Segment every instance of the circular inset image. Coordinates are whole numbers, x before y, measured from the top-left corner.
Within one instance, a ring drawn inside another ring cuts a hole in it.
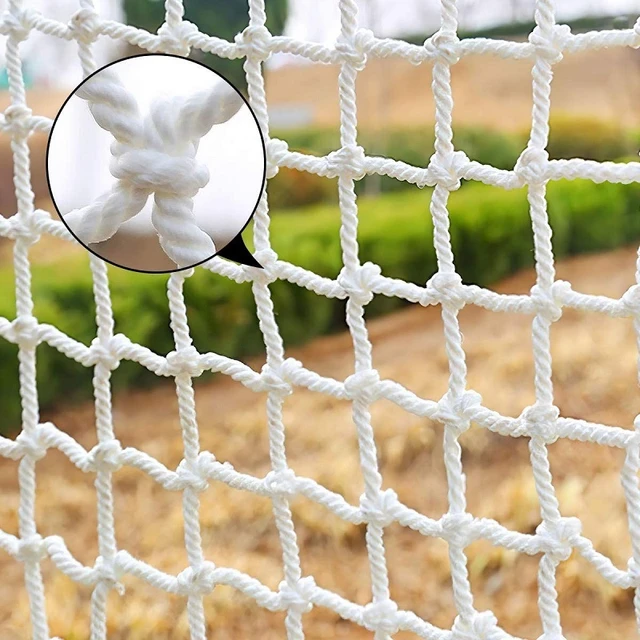
[[[148,54],[125,59],[100,69],[82,82],[68,98],[54,121],[47,150],[47,173],[52,199],[59,215],[74,237],[90,251],[112,264],[131,270],[150,272],[169,272],[203,263],[217,254],[232,258],[243,253],[240,234],[252,217],[264,187],[266,168],[265,146],[257,120],[241,93],[220,75],[201,64],[185,58],[162,54]]]

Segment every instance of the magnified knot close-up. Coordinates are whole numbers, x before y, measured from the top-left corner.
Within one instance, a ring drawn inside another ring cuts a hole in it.
[[[242,96],[230,83],[201,65],[171,56],[142,56],[119,62],[99,70],[79,86],[62,109],[53,128],[48,160],[51,190],[62,219],[76,239],[99,256],[120,266],[145,271],[168,271],[192,266],[211,259],[241,232],[251,218],[261,194],[265,167],[264,145],[257,122]],[[76,179],[88,182],[95,195],[79,206],[64,192],[70,181],[62,178],[60,154],[68,134],[56,135],[74,115],[66,112],[69,105],[72,111],[82,111],[81,141],[83,148],[80,158],[88,164],[81,167]],[[178,65],[183,79],[175,88],[168,80]],[[107,188],[97,189],[108,175]]]

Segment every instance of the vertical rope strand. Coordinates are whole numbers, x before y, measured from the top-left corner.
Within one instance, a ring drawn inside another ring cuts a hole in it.
[[[553,60],[542,52],[542,47],[554,48],[555,9],[553,0],[536,0],[535,8],[536,36],[535,43],[540,45],[532,71],[533,93],[532,126],[527,151],[537,163],[544,165],[547,161],[546,147],[548,142]],[[544,298],[553,300],[552,288],[555,278],[552,232],[548,217],[546,195],[546,180],[538,179],[528,184],[528,198],[534,238],[534,253],[536,269],[536,293]],[[541,411],[538,421],[544,423],[549,431],[555,431],[553,409],[553,391],[550,334],[551,325],[554,319],[543,309],[536,314],[532,325],[536,406]],[[546,441],[543,437],[535,436],[530,439],[530,456],[542,519],[542,526],[545,530],[556,531],[561,521],[559,505],[553,486]],[[539,595],[538,599],[544,638],[562,637],[562,632],[556,592],[556,571],[559,560],[551,553],[546,553],[541,560],[538,575]]]
[[[343,55],[338,78],[340,113],[340,152],[344,158],[344,165],[338,177],[339,204],[341,215],[340,239],[342,251],[343,267],[341,278],[351,284],[346,306],[346,318],[353,344],[355,373],[351,380],[356,382],[352,399],[352,416],[356,429],[364,487],[361,505],[375,517],[368,518],[365,537],[370,569],[373,606],[385,606],[390,600],[389,582],[383,538],[384,534],[384,517],[376,519],[375,515],[384,499],[382,491],[382,477],[379,471],[376,447],[369,406],[373,398],[368,396],[367,377],[373,373],[372,348],[364,318],[365,305],[372,298],[366,284],[362,280],[358,244],[358,210],[355,190],[356,164],[358,160],[356,86],[358,72],[364,65],[366,59],[358,49],[356,41],[358,6],[356,0],[339,0],[341,27],[339,39],[336,47]],[[374,633],[375,640],[385,640],[392,635],[385,630],[375,627]]]
[[[198,478],[199,474],[198,463],[200,451],[199,436],[194,393],[191,374],[185,371],[176,375],[175,379],[180,423],[183,441],[184,455],[183,465]],[[179,355],[183,354],[185,362],[195,357],[189,330],[186,305],[184,297],[184,281],[193,274],[193,269],[171,274],[168,283],[168,296],[171,328],[174,336],[175,352]],[[201,488],[191,485],[183,489],[183,509],[185,544],[192,575],[196,576],[204,563],[199,512],[200,504],[198,493]],[[200,593],[189,593],[187,606],[190,635],[191,640],[207,640],[203,598]],[[203,482],[202,489],[207,484]]]
[[[36,378],[36,339],[22,341],[19,345],[19,385],[22,408],[22,432],[25,436],[36,440],[39,421],[39,408]],[[14,184],[18,210],[16,215],[20,222],[28,225],[34,213],[34,196],[31,184],[30,160],[27,139],[29,130],[25,127],[14,127],[11,132],[11,144],[14,166]],[[18,471],[20,491],[20,499],[18,511],[19,534],[22,541],[36,540],[38,535],[35,519],[36,465],[37,455],[24,455],[20,462]],[[27,328],[34,325],[29,248],[33,241],[26,237],[17,238],[14,247],[14,261],[16,304],[16,318]],[[29,599],[32,640],[50,640],[46,613],[44,589],[39,558],[34,555],[24,559],[25,584]],[[6,46],[6,66],[11,107],[17,118],[26,119],[30,114],[26,101],[26,93],[20,53],[20,44],[29,34],[19,29],[10,31]],[[7,10],[18,25],[22,22],[22,13],[24,6],[23,0],[9,0]]]
[[[639,483],[640,461],[640,413],[634,420],[635,438],[627,449],[624,463],[621,473],[621,481],[625,496],[632,550],[632,556],[629,562],[629,570],[632,580],[632,585],[635,589],[634,598],[634,607],[637,627],[640,634],[640,488]],[[640,308],[633,315],[633,322],[638,352],[637,365],[637,374],[638,382],[640,386]],[[635,281],[640,287],[640,247],[637,253]]]
[[[96,469],[95,485],[97,494],[97,527],[99,558],[103,573],[102,579],[97,582],[92,593],[91,606],[91,640],[107,640],[107,600],[110,589],[114,586],[112,578],[115,573],[114,567],[117,550],[115,528],[112,474],[116,467],[103,462]],[[97,441],[99,451],[105,452],[111,449],[120,447],[114,433],[111,390],[111,372],[117,363],[107,358],[98,361],[95,365],[93,379]],[[106,263],[92,254],[89,257],[93,281],[93,293],[95,302],[97,333],[95,342],[108,354],[114,333],[114,322]],[[92,47],[95,37],[92,33],[80,29],[77,42],[83,77],[88,76],[97,69]],[[79,4],[84,14],[95,15],[94,0],[80,0]]]
[[[248,46],[244,68],[247,83],[249,100],[255,114],[264,139],[268,140],[269,124],[263,68],[264,63],[269,54],[265,50],[265,42],[271,37],[266,28],[266,16],[264,0],[249,0],[249,25],[241,36]],[[284,580],[279,587],[284,594],[299,594],[302,575],[299,547],[288,496],[286,492],[272,497],[272,508],[282,550]],[[266,348],[266,370],[281,379],[284,356],[284,346],[276,319],[268,278],[263,274],[252,286],[258,320]],[[291,473],[288,467],[285,446],[285,429],[283,421],[283,410],[284,398],[287,394],[273,390],[268,392],[266,409],[269,434],[269,451],[272,470],[271,477],[286,482]],[[254,217],[253,237],[256,250],[266,257],[265,269],[271,268],[275,255],[271,248],[269,233],[269,210],[266,189],[262,194]],[[302,614],[307,610],[307,606],[288,606],[285,621],[287,640],[304,640]]]
[[[456,0],[442,0],[441,5],[441,24],[439,32],[432,38],[438,54],[433,66],[432,88],[435,104],[436,119],[434,155],[430,163],[445,168],[453,168],[454,159],[453,130],[452,126],[453,100],[451,82],[451,65],[458,61],[456,50],[458,43],[457,33],[458,15]],[[442,181],[436,183],[431,200],[430,209],[433,222],[434,244],[439,271],[431,282],[432,286],[459,286],[459,278],[456,273],[451,242],[449,215],[447,205],[451,188],[459,186],[458,175],[448,176],[445,171]],[[444,459],[447,478],[449,508],[447,516],[453,527],[458,527],[461,534],[465,523],[466,501],[461,447],[457,439],[464,429],[464,421],[454,411],[444,419]],[[461,306],[453,300],[442,302],[442,314],[445,336],[445,345],[449,366],[449,384],[448,401],[453,407],[459,402],[466,390],[466,364],[458,317]],[[448,539],[454,601],[459,615],[455,626],[466,627],[472,624],[475,614],[464,546],[465,540],[462,534]]]

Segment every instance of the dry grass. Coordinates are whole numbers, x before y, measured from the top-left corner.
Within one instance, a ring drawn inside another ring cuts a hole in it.
[[[568,311],[552,331],[557,402],[564,414],[629,427],[637,410],[636,353],[631,321],[606,319]],[[563,513],[581,517],[586,535],[619,566],[624,566],[631,551],[620,479],[621,453],[580,443],[558,442],[550,447],[552,467]],[[316,479],[356,503],[362,488],[356,441],[348,403],[297,390],[284,404],[289,460],[296,472]],[[469,386],[481,392],[487,406],[514,416],[533,399],[530,317],[496,315],[469,307],[461,315],[469,366]],[[474,427],[462,438],[470,511],[523,532],[532,532],[540,519],[525,441],[500,437]],[[372,411],[385,485],[394,488],[405,503],[434,517],[446,510],[446,488],[442,454],[442,426],[406,414],[386,401],[379,401]],[[274,588],[282,578],[280,550],[269,501],[214,484],[201,496],[205,557],[219,564],[245,570]],[[180,495],[163,491],[140,472],[124,468],[114,476],[118,546],[173,574],[186,567]],[[412,308],[370,323],[375,364],[384,377],[396,379],[424,397],[438,398],[447,387],[447,368],[438,309]],[[203,447],[242,471],[262,475],[269,469],[264,399],[225,378],[196,387]],[[363,527],[346,524],[308,501],[298,498],[292,506],[299,539],[304,574],[314,574],[318,583],[362,604],[370,595]],[[386,533],[392,595],[398,603],[437,625],[450,627],[454,614],[446,544],[394,525]],[[536,605],[536,560],[478,542],[468,549],[470,572],[478,609],[493,608],[505,630],[529,638],[541,634]],[[63,534],[73,554],[90,564],[97,554],[95,492],[92,482],[55,451],[38,464],[37,517],[41,534]],[[635,633],[631,593],[611,587],[576,554],[559,568],[560,605],[568,636],[571,640],[625,640]],[[172,384],[122,395],[115,398],[115,428],[123,444],[138,447],[175,468],[183,451]],[[188,638],[184,599],[166,595],[128,578],[126,597],[111,595],[109,640]],[[284,638],[283,615],[264,612],[229,588],[219,588],[205,601],[210,633],[216,638]],[[632,282],[635,252],[622,250],[611,254],[579,258],[560,265],[558,276],[572,281],[578,290],[619,296]],[[43,565],[52,633],[68,640],[86,637],[90,589],[76,586],[47,561]],[[0,555],[0,638],[6,640],[26,637],[28,610],[20,564]],[[318,372],[340,378],[350,374],[353,358],[348,334],[322,339],[290,353]],[[370,638],[372,634],[342,621],[331,613],[317,608],[304,618],[309,638]],[[0,464],[0,529],[16,533],[18,500],[15,463]],[[91,404],[46,416],[89,448],[95,441]],[[533,282],[533,273],[525,272],[498,286],[499,291],[526,291]]]
[[[554,69],[552,103],[554,111],[618,122],[626,127],[640,127],[640,112],[636,107],[640,94],[640,75],[636,71],[640,63],[640,52],[622,48],[569,54]],[[530,126],[532,106],[531,79],[531,62],[524,60],[503,60],[487,56],[474,56],[463,59],[452,68],[455,125],[477,125],[504,130],[519,131]],[[400,127],[428,125],[434,118],[434,105],[431,87],[431,69],[429,64],[414,66],[407,61],[395,59],[371,59],[357,80],[358,122],[363,127]],[[271,108],[304,104],[311,109],[312,122],[317,125],[335,126],[339,119],[338,88],[337,78],[339,69],[336,65],[297,65],[281,67],[268,74],[266,80],[268,102]]]

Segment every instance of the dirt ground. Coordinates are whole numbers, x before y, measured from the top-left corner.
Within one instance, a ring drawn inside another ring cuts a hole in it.
[[[631,321],[567,311],[552,331],[556,401],[563,414],[630,428],[638,407],[636,351]],[[631,554],[624,499],[620,483],[621,452],[593,445],[560,441],[550,447],[552,469],[563,513],[581,517],[586,535],[621,568]],[[297,389],[285,402],[288,459],[295,472],[315,479],[356,503],[362,488],[355,432],[348,403]],[[460,314],[469,366],[469,387],[480,392],[486,405],[508,415],[516,415],[533,400],[530,318],[467,308]],[[387,401],[378,401],[372,411],[385,487],[393,487],[406,504],[435,518],[447,509],[441,424],[408,415]],[[525,440],[512,440],[474,427],[462,437],[470,512],[477,516],[492,517],[511,529],[532,533],[540,519]],[[281,553],[269,501],[213,483],[201,498],[205,557],[221,566],[238,567],[275,589],[282,578]],[[118,546],[174,575],[186,566],[180,495],[162,490],[141,472],[124,468],[113,476]],[[202,446],[241,471],[261,476],[269,470],[264,397],[222,377],[195,387]],[[375,365],[383,377],[397,380],[423,397],[438,399],[447,387],[447,366],[438,309],[410,308],[370,323]],[[315,576],[317,583],[361,604],[370,601],[370,588],[363,528],[345,523],[303,498],[292,503],[304,574]],[[438,626],[450,628],[454,614],[446,544],[393,524],[385,534],[392,594],[399,604]],[[537,559],[476,542],[467,549],[476,608],[494,610],[503,628],[522,637],[537,638],[541,632],[536,601]],[[37,521],[41,535],[63,535],[72,553],[87,565],[96,557],[96,498],[92,480],[55,451],[38,464]],[[612,587],[575,553],[559,570],[558,589],[566,637],[571,640],[626,640],[635,636],[632,593]],[[115,429],[124,446],[135,446],[175,469],[182,451],[173,386],[170,382],[156,389],[120,394],[114,400]],[[133,579],[125,579],[126,596],[109,596],[109,640],[184,639],[188,637],[184,599],[159,592]],[[210,638],[284,638],[283,615],[263,611],[230,588],[218,587],[205,601]],[[625,249],[613,253],[574,259],[559,265],[558,277],[570,280],[578,291],[619,296],[633,283],[635,250]],[[43,565],[52,634],[68,640],[86,638],[90,590],[75,585],[46,560]],[[15,640],[28,636],[28,607],[20,564],[0,554],[0,638]],[[342,379],[352,372],[351,340],[346,334],[324,338],[288,353],[319,373]],[[303,619],[308,638],[372,638],[372,634],[340,619],[331,612],[316,608]],[[87,447],[95,445],[93,406],[89,404],[45,415]],[[4,460],[0,465],[0,530],[17,532],[17,464]],[[501,292],[525,292],[533,285],[534,274],[528,270],[495,287]],[[415,636],[399,633],[400,640]]]

